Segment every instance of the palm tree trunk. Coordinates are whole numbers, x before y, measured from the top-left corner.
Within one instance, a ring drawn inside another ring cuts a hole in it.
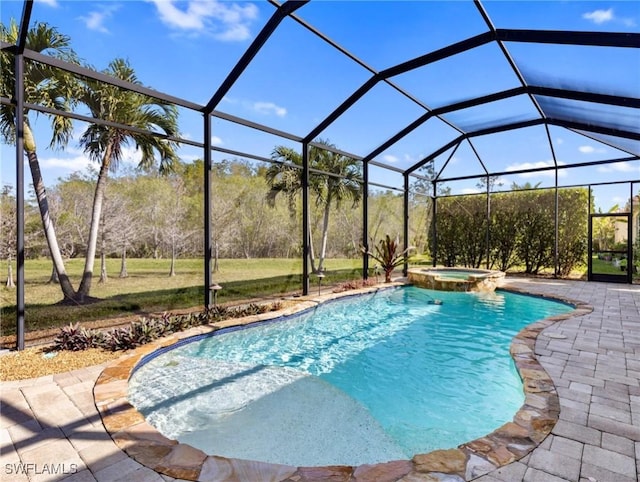
[[[95,260],[100,221],[109,166],[112,147],[108,146],[105,151],[98,176],[94,196],[91,221],[89,235],[87,243],[87,250],[82,280],[78,292],[79,301],[82,302],[85,297],[89,295],[91,288],[93,273],[93,267]]]
[[[321,250],[319,258],[318,271],[322,271],[324,261],[326,254],[327,243],[328,237],[328,231],[329,219],[331,204],[332,197],[330,191],[328,192],[326,201],[324,209],[323,219],[322,238]]]
[[[312,274],[317,272],[315,265],[315,256],[313,244],[313,236],[311,230],[311,214],[309,211],[308,215],[309,221],[308,223],[309,227],[309,235],[308,239],[309,247],[309,258],[311,266],[311,270]]]
[[[99,283],[106,283],[108,279],[106,263],[105,248],[106,242],[105,244],[104,221],[104,216],[101,216],[102,235],[101,238],[101,269],[100,274]]]
[[[66,272],[62,255],[60,251],[54,226],[50,216],[46,191],[41,173],[33,135],[27,124],[24,124],[24,149],[27,155],[29,165],[32,177],[33,184],[44,230],[45,236],[54,267],[58,274],[59,282],[64,298],[70,300],[75,299],[76,295],[70,280]]]
[[[52,267],[52,271],[50,277],[48,281],[48,283],[54,284],[58,284],[59,282],[59,277],[54,264]]]

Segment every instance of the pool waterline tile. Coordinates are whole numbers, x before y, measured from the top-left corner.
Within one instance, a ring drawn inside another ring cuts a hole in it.
[[[511,344],[510,351],[522,379],[525,393],[525,404],[514,414],[514,422],[509,422],[486,436],[463,444],[456,448],[415,455],[410,461],[396,461],[393,469],[403,473],[396,480],[406,476],[405,470],[412,466],[408,474],[448,474],[461,480],[470,480],[524,457],[540,444],[551,432],[558,420],[559,399],[552,380],[537,359],[534,351],[536,339],[544,329],[558,322],[589,313],[594,309],[585,303],[568,299],[552,298],[577,307],[572,312],[547,318],[527,326],[516,335]],[[259,462],[251,462],[205,454],[191,446],[168,439],[157,432],[151,436],[154,430],[127,400],[127,384],[121,382],[128,379],[139,362],[156,351],[192,337],[213,331],[198,327],[139,348],[133,352],[107,366],[98,378],[94,390],[94,397],[105,427],[121,448],[131,457],[142,464],[162,474],[187,480],[198,480],[202,472],[237,470],[245,464],[255,464],[273,475],[281,474],[284,466]],[[233,320],[233,323],[216,323],[213,327],[241,326],[276,317],[289,316],[334,299],[387,289],[388,285],[373,287],[309,298],[286,310],[286,316],[279,312]],[[390,471],[388,463],[357,466],[321,467],[298,467],[290,477],[308,478],[312,480],[320,476],[346,476],[345,481],[357,473],[378,474]],[[508,291],[527,294],[525,290],[509,289]],[[405,283],[396,282],[391,286],[401,286]]]

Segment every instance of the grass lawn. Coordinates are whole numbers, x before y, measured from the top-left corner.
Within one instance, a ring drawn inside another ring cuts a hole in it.
[[[176,276],[169,278],[170,260],[132,259],[127,260],[128,278],[119,278],[120,259],[108,259],[107,264],[108,279],[106,283],[98,283],[99,273],[99,262],[97,262],[91,296],[98,298],[98,302],[80,306],[58,305],[62,297],[59,285],[48,283],[51,272],[51,262],[47,260],[28,260],[25,265],[25,329],[31,331],[65,325],[71,323],[140,314],[151,313],[202,306],[204,302],[203,273],[203,259],[176,260]],[[218,296],[218,303],[232,302],[256,298],[266,298],[301,290],[301,259],[224,259],[219,261],[219,272],[213,274],[213,279],[223,287]],[[361,277],[361,259],[330,259],[325,262],[328,276],[322,281],[324,285]],[[0,293],[0,335],[9,335],[15,333],[16,305],[16,290],[4,287],[5,276]],[[76,287],[79,283],[83,266],[83,260],[76,259],[66,262],[67,271]],[[316,282],[315,277],[311,275],[312,290]]]
[[[601,274],[626,275],[626,272],[621,270],[619,266],[614,266],[612,262],[607,261],[600,259],[596,256],[592,256],[592,273]]]

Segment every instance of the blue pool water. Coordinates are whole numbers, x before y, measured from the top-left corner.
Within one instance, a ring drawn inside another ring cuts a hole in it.
[[[130,380],[129,399],[153,426],[166,435],[215,455],[300,466],[374,463],[406,458],[440,448],[449,448],[485,435],[511,419],[524,401],[522,386],[508,351],[511,339],[524,325],[554,314],[570,311],[571,306],[538,298],[499,291],[485,294],[432,291],[414,287],[405,287],[334,301],[295,317],[208,337],[161,354],[138,369]],[[435,297],[442,301],[441,305],[430,303]]]

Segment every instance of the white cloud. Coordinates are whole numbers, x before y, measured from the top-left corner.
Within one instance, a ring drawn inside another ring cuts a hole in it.
[[[104,33],[109,33],[109,29],[104,25],[105,21],[112,17],[113,15],[120,7],[119,5],[115,4],[116,5],[103,6],[98,10],[91,11],[87,16],[78,17],[83,21],[88,29]]]
[[[253,4],[248,4],[243,6],[229,2],[222,2],[218,0],[189,0],[186,4],[186,9],[181,8],[184,2],[178,2],[174,0],[149,0],[155,5],[159,14],[161,21],[171,28],[186,31],[193,31],[207,33],[222,41],[240,41],[245,40],[251,36],[249,27],[252,21],[258,17],[258,8]]]
[[[620,21],[627,27],[631,28],[636,26],[636,22],[635,19],[631,18],[620,18]]]
[[[242,24],[237,24],[229,27],[229,28],[215,36],[218,40],[231,42],[236,41],[242,41],[251,37],[249,26]]]
[[[583,145],[578,148],[579,151],[584,154],[601,153],[605,153],[607,149],[601,148],[594,148],[593,146],[587,145]]]
[[[254,102],[252,106],[253,110],[261,114],[269,115],[274,114],[280,117],[284,117],[287,113],[286,108],[278,106],[271,102]]]
[[[40,163],[43,169],[60,169],[71,172],[80,171],[86,171],[87,167],[91,165],[96,165],[85,155],[80,151],[76,150],[70,153],[74,155],[67,157],[40,157]]]
[[[201,160],[203,155],[199,154],[180,154],[180,159],[185,162],[192,162],[196,160]]]
[[[276,115],[280,117],[283,117],[287,115],[287,109],[272,102],[264,101],[255,101],[224,96],[222,101],[233,105],[239,105],[245,110],[257,112],[263,115]]]
[[[219,137],[214,135],[214,136],[211,137],[211,145],[222,145],[223,143],[222,139]]]
[[[514,171],[531,169],[531,170],[554,166],[554,162],[550,159],[549,161],[527,162],[516,164],[514,164],[507,166],[506,171]],[[529,172],[516,174],[522,178],[529,178],[539,176],[554,177],[556,172],[552,169],[543,171]],[[563,177],[567,175],[566,170],[564,169],[558,171],[558,176]],[[565,163],[558,162],[559,167]]]
[[[640,165],[636,162],[630,162],[624,161],[606,165],[602,165],[597,168],[598,172],[606,173],[617,172],[623,172],[627,173],[634,172],[640,173]]]
[[[58,7],[59,5],[57,1],[58,0],[35,0],[36,3],[40,3],[45,4],[52,7]]]
[[[383,156],[383,160],[390,163],[394,163],[398,162],[399,158],[393,155],[388,154]]]
[[[599,25],[609,22],[613,22],[620,23],[628,27],[636,27],[636,22],[634,18],[620,17],[616,16],[612,7],[606,10],[600,9],[585,13],[582,16],[583,18],[592,22]]]
[[[477,194],[482,192],[486,192],[486,189],[472,188],[464,188],[460,190],[460,194]]]
[[[608,22],[614,19],[613,8],[608,8],[610,9],[604,10],[599,9],[591,12],[584,13],[582,16],[584,19],[592,21],[593,23],[600,24]]]

